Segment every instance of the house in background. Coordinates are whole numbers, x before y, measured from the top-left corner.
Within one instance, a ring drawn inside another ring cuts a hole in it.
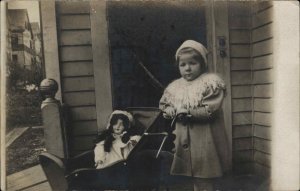
[[[35,56],[34,39],[33,33],[29,19],[27,9],[9,9],[7,12],[7,16],[9,25],[9,29],[11,33],[12,58],[12,62],[17,64],[23,68],[30,69],[31,69],[33,65],[35,62]]]
[[[40,27],[38,22],[30,22],[33,35],[33,39],[34,45],[36,66],[41,70],[42,66],[42,47],[41,34]]]
[[[42,1],[41,8],[45,66],[46,77],[55,79],[60,86],[55,98],[69,105],[71,118],[68,150],[72,156],[93,148],[93,141],[96,134],[104,129],[107,118],[113,109],[129,107],[157,107],[162,91],[150,81],[148,76],[138,63],[142,63],[164,86],[177,76],[173,58],[177,47],[186,39],[195,39],[208,46],[209,71],[220,73],[227,85],[227,95],[223,105],[227,136],[231,146],[232,168],[235,173],[240,175],[251,174],[271,179],[274,190],[285,190],[299,186],[299,170],[292,170],[299,165],[299,125],[290,123],[290,118],[282,117],[287,114],[294,117],[300,112],[294,109],[299,103],[286,99],[290,95],[299,95],[299,89],[289,84],[282,84],[283,75],[282,71],[288,72],[298,71],[299,33],[298,27],[299,15],[299,7],[293,2],[251,1],[161,1],[157,2],[151,1],[82,1],[78,2]],[[292,93],[281,95],[279,91],[285,90]],[[299,76],[290,75],[296,82]],[[282,106],[280,100],[287,100]],[[284,185],[285,181],[294,183]],[[287,134],[287,130],[296,132]],[[299,123],[297,116],[294,122]],[[290,12],[284,9],[289,8]]]

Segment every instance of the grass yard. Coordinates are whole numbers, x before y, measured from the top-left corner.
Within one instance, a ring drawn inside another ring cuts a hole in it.
[[[43,128],[29,128],[29,129],[10,145],[7,149],[7,175],[9,175],[23,170],[36,165],[39,163],[38,159],[38,155],[45,150],[45,143],[44,139]]]

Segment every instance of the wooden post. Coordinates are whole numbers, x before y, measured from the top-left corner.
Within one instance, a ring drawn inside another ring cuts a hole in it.
[[[95,87],[96,103],[97,121],[98,131],[105,127],[106,122],[109,116],[112,111],[112,98],[111,77],[109,53],[108,28],[107,24],[106,11],[106,1],[96,1],[94,0],[90,2],[91,10],[90,12],[91,16],[91,29],[92,43],[93,59],[94,73]]]
[[[216,34],[215,27],[214,8],[214,2],[213,0],[211,1],[205,1],[206,5],[205,13],[206,19],[206,30],[207,40],[207,44],[208,56],[207,54],[208,59],[208,63],[211,63],[209,64],[208,65],[208,71],[213,72],[215,71],[216,67],[216,55],[215,36],[215,32]]]
[[[224,116],[226,132],[229,144],[230,151],[232,151],[232,128],[231,105],[231,96],[230,63],[229,43],[228,10],[228,1],[213,1],[207,1],[206,7],[207,37],[208,51],[209,49],[208,59],[209,65],[208,67],[210,72],[219,73],[222,77],[226,83],[227,95],[224,100],[223,105]],[[228,153],[232,156],[232,152]],[[230,155],[230,160],[232,157]]]
[[[216,53],[216,67],[215,72],[220,74],[224,80],[226,85],[226,90],[227,94],[223,102],[223,107],[226,132],[228,139],[230,151],[232,151],[232,120],[231,97],[231,82],[230,75],[231,77],[230,64],[229,38],[228,13],[228,1],[217,1],[214,6],[215,32],[215,40],[214,44]],[[228,154],[232,155],[232,152]],[[232,159],[232,156],[229,158]]]
[[[47,152],[56,156],[60,158],[64,158],[64,159],[68,157],[68,150],[65,129],[62,122],[63,122],[60,102],[54,98],[56,93],[58,89],[58,85],[56,81],[52,79],[45,79],[41,82],[40,89],[42,96],[46,99],[42,103],[41,107],[43,120],[44,130],[45,143]]]
[[[46,77],[49,78],[56,80],[60,88],[61,81],[60,76],[60,68],[59,64],[58,47],[57,37],[56,16],[55,3],[56,1],[49,0],[45,0],[40,2],[41,24],[42,37],[43,47],[44,61]],[[58,100],[62,100],[61,90],[59,88],[56,97]]]

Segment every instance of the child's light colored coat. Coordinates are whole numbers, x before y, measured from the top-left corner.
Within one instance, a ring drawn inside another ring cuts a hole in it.
[[[177,111],[184,109],[188,111],[192,116],[192,120],[185,124],[178,122],[176,124],[176,128],[174,132],[176,136],[175,142],[175,156],[172,165],[171,173],[173,174],[205,178],[222,177],[223,172],[228,169],[229,160],[228,155],[228,142],[226,139],[224,121],[221,108],[223,99],[225,94],[225,85],[222,79],[215,74],[208,74],[206,73],[201,75],[193,81],[187,81],[181,78],[171,83],[166,89],[160,101],[160,109],[164,110],[169,107],[173,108]]]

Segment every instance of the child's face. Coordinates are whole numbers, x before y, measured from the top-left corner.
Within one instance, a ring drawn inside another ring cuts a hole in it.
[[[197,78],[202,72],[201,63],[197,60],[190,54],[182,54],[180,57],[178,65],[179,65],[179,70],[181,75],[185,80],[190,81],[191,81]]]
[[[113,125],[113,132],[118,135],[122,134],[124,130],[125,126],[124,128],[123,120],[119,119],[118,119],[117,123]]]

